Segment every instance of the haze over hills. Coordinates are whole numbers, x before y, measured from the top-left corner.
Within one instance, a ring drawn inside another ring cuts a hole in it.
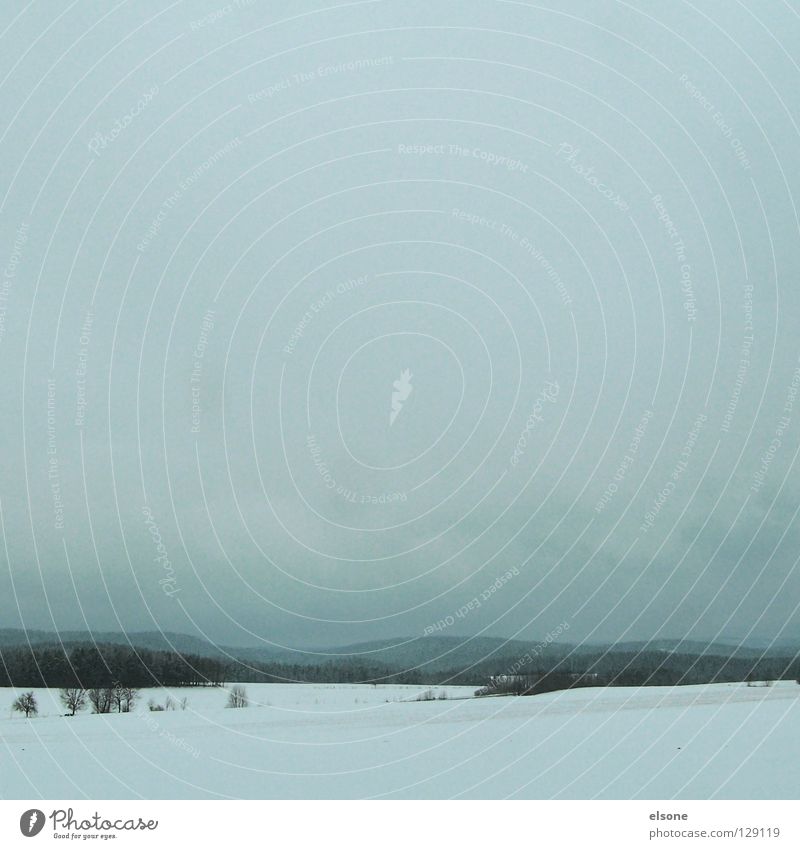
[[[184,634],[169,632],[104,632],[72,631],[50,632],[42,630],[0,629],[0,647],[51,644],[97,643],[139,647],[162,651],[175,651],[186,654],[194,654],[206,657],[222,658],[241,650],[218,646],[207,640]]]
[[[429,672],[466,668],[473,664],[495,661],[499,667],[507,667],[520,658],[535,657],[551,664],[564,658],[611,652],[633,654],[648,652],[703,656],[713,655],[740,658],[800,656],[800,640],[783,639],[765,646],[667,639],[601,644],[510,640],[494,637],[465,638],[454,636],[401,637],[346,645],[331,649],[287,649],[264,647],[239,647],[219,645],[195,636],[170,632],[109,632],[63,631],[58,633],[41,630],[0,629],[0,648],[15,646],[65,644],[110,644],[195,655],[217,659],[234,658],[253,663],[283,663],[308,666],[351,660],[403,670],[419,668]]]

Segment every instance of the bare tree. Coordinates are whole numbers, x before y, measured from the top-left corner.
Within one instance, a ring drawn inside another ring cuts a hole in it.
[[[228,701],[226,707],[231,708],[247,708],[249,703],[245,688],[241,685],[234,685],[229,692]]]
[[[13,702],[12,707],[16,712],[24,713],[26,718],[38,714],[38,706],[33,690],[21,695]]]
[[[94,713],[103,714],[111,712],[114,701],[114,694],[112,688],[93,688],[88,691],[88,697],[93,709]]]
[[[126,686],[121,688],[121,706],[122,712],[130,712],[132,709],[138,697],[138,689]]]
[[[85,707],[87,700],[87,696],[86,692],[83,688],[75,687],[62,688],[60,692],[60,699],[65,708],[70,709],[70,716],[74,716],[79,711]]]
[[[111,706],[116,708],[118,713],[125,712],[130,712],[138,696],[138,691],[134,688],[124,685],[116,681],[110,691],[111,695]]]

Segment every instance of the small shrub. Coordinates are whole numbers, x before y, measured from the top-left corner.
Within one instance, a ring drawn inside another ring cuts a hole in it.
[[[230,689],[226,706],[227,708],[243,708],[248,707],[249,703],[245,688],[240,685],[235,685]]]

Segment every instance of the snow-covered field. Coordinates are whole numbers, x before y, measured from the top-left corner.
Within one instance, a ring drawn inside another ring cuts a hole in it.
[[[413,701],[427,687],[340,685],[246,685],[252,706],[240,710],[225,709],[226,691],[196,688],[173,691],[174,699],[189,698],[185,711],[148,712],[148,699],[164,703],[166,691],[144,690],[134,714],[64,717],[55,691],[37,690],[40,717],[28,721],[8,710],[16,691],[0,688],[0,794],[3,798],[92,799],[139,798],[500,798],[797,798],[800,787],[800,686],[786,682],[767,688],[739,684],[660,688],[591,688],[530,697],[469,699],[474,688],[447,687],[448,700]]]

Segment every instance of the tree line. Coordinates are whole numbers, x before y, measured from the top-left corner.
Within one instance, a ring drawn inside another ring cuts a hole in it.
[[[497,692],[499,682],[514,683],[514,691],[537,692],[579,686],[640,686],[694,684],[756,680],[800,679],[800,659],[796,656],[755,658],[653,651],[601,651],[562,656],[544,653],[522,664],[517,658],[496,656],[446,671],[431,671],[422,666],[405,670],[356,658],[343,658],[310,665],[281,662],[251,662],[236,658],[218,658],[111,644],[77,644],[48,644],[0,648],[0,687],[77,688],[88,691],[122,686],[130,688],[204,686],[220,686],[229,683],[355,683],[380,684],[483,685]]]
[[[416,670],[398,671],[385,666],[344,659],[316,665],[308,665],[279,662],[251,662],[236,658],[212,658],[182,653],[108,644],[81,644],[49,644],[0,648],[0,687],[78,688],[88,690],[109,688],[119,684],[132,688],[203,686],[219,686],[231,683],[437,683],[440,675]]]
[[[606,651],[552,659],[540,658],[522,665],[494,660],[488,664],[479,664],[476,670],[485,675],[487,682],[477,693],[483,695],[507,693],[527,695],[585,686],[671,686],[696,684],[800,680],[800,658],[795,656],[751,658],[706,654],[689,654],[657,651],[625,652]]]
[[[79,688],[84,690],[107,689],[119,684],[131,688],[174,686],[220,685],[225,683],[226,665],[217,659],[192,655],[107,644],[45,645],[8,647],[0,649],[0,687],[13,687]]]
[[[117,682],[110,687],[97,687],[87,690],[80,687],[65,687],[60,689],[60,699],[64,707],[69,711],[68,716],[74,716],[89,704],[95,714],[102,714],[115,712],[130,713],[138,697],[138,689]],[[26,719],[38,715],[38,702],[34,691],[29,691],[18,696],[12,703],[12,710],[24,714]]]

